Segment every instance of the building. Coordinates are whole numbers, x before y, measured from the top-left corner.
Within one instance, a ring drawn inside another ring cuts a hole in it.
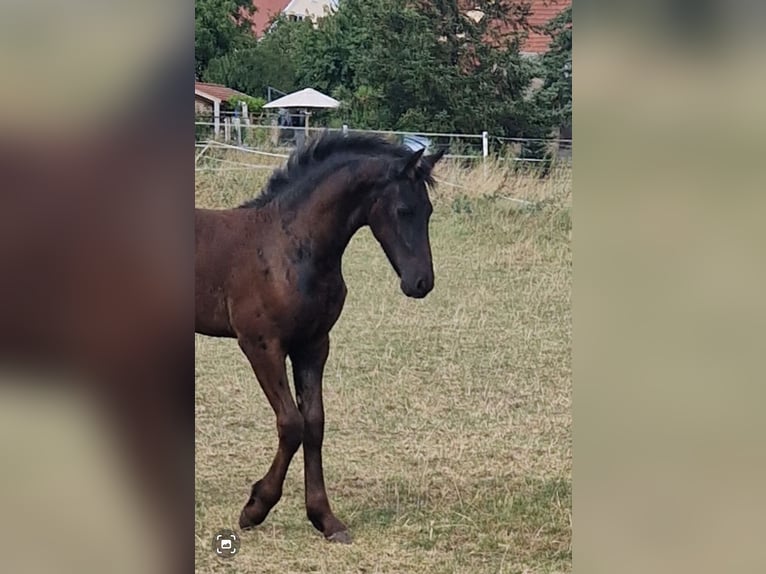
[[[278,16],[287,6],[291,0],[253,0],[253,5],[255,10],[251,18],[252,24],[251,28],[256,36],[260,36],[267,31],[271,24],[272,20]]]
[[[338,0],[253,0],[253,5],[256,10],[252,18],[252,29],[256,36],[260,36],[268,30],[273,20],[281,14],[285,15],[288,19],[301,20],[308,18],[315,22],[318,18],[328,14],[338,6]]]
[[[528,20],[528,24],[532,27],[537,29],[542,28],[572,4],[572,0],[532,0]],[[533,29],[529,33],[521,48],[522,54],[533,55],[539,55],[545,53],[548,49],[551,39],[550,37],[540,32]]]
[[[233,96],[246,96],[246,94],[219,84],[195,82],[195,115],[212,117],[214,126],[215,137],[219,137],[222,118],[222,112],[226,102]],[[247,120],[248,116],[247,105],[243,102],[242,116]]]
[[[542,55],[548,50],[551,38],[542,32],[542,28],[572,4],[572,0],[520,0],[520,5],[529,4],[529,9],[526,20],[527,27],[526,36],[521,46],[520,51],[523,55],[530,56]],[[464,14],[475,21],[480,21],[484,16],[483,12],[475,8],[473,3],[469,0],[463,0],[460,4],[464,9]],[[505,24],[498,24],[496,30],[504,34],[513,34],[513,29],[506,29]]]

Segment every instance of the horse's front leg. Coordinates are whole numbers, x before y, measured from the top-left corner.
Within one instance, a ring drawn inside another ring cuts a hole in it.
[[[305,495],[307,516],[314,526],[329,540],[345,543],[351,543],[351,537],[346,527],[332,512],[326,491],[323,474],[322,457],[322,446],[324,431],[324,412],[322,394],[322,380],[324,367],[329,353],[329,337],[325,336],[290,352],[299,408],[304,420],[303,451],[304,451]]]
[[[277,452],[270,468],[262,479],[253,484],[250,497],[240,515],[239,526],[244,529],[260,524],[280,499],[287,470],[294,454],[301,445],[304,425],[303,417],[296,406],[289,388],[285,364],[286,355],[277,341],[267,341],[260,337],[239,337],[239,344],[249,360],[259,382],[276,415],[279,443]]]

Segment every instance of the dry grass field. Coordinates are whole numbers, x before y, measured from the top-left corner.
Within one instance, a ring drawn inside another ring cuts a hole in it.
[[[302,452],[298,451],[288,474],[282,499],[259,529],[243,533],[240,555],[224,562],[211,551],[213,533],[223,528],[237,529],[237,517],[253,483],[270,465],[277,442],[274,416],[235,340],[196,337],[196,414],[197,418],[196,525],[197,572],[204,573],[472,573],[547,573],[571,571],[571,262],[570,239],[571,172],[563,168],[544,181],[495,166],[468,169],[446,163],[435,171],[442,183],[432,195],[435,211],[430,228],[437,286],[425,300],[406,299],[380,247],[366,228],[353,239],[343,261],[349,292],[344,312],[332,333],[332,346],[325,377],[326,427],[324,453],[326,482],[335,513],[349,525],[355,543],[349,546],[328,544],[306,519],[303,504]],[[199,171],[195,195],[198,207],[230,207],[260,192],[269,170]],[[259,157],[227,151],[227,162],[265,164]],[[235,163],[205,163],[199,165],[236,168]],[[509,197],[529,199],[530,206],[513,201]]]

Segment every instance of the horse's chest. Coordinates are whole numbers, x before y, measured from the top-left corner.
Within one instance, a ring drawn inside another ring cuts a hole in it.
[[[341,279],[330,279],[313,281],[310,287],[296,290],[297,306],[296,325],[299,331],[309,334],[320,333],[329,331],[340,316],[346,296],[346,287]]]
[[[313,318],[319,321],[330,321],[334,323],[340,314],[345,300],[346,294],[345,285],[320,285],[316,286],[315,290],[301,293],[301,300],[300,309],[303,320],[309,321]]]

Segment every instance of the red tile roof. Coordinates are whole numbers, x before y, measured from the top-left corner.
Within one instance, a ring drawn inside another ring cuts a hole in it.
[[[532,26],[544,26],[566,8],[571,5],[572,0],[532,0],[530,14],[528,18],[528,24]],[[550,41],[550,37],[544,34],[533,31],[530,31],[526,40],[522,46],[521,51],[524,52],[540,54],[547,51]]]
[[[264,33],[268,28],[272,19],[283,11],[291,1],[289,0],[253,0],[252,3],[256,10],[251,19],[253,32],[258,36]]]
[[[572,0],[518,0],[514,3],[523,8],[529,7],[525,29],[518,32],[526,32],[527,37],[520,48],[521,52],[540,54],[546,52],[550,43],[550,37],[539,31],[530,30],[526,28],[541,28],[565,9],[571,5]],[[503,36],[515,34],[513,22],[490,22],[490,29]],[[465,13],[476,9],[476,3],[472,0],[458,0],[458,4]]]
[[[231,97],[236,95],[239,96],[247,95],[238,91],[219,84],[195,82],[195,92],[199,91],[208,96],[219,99],[223,101],[227,101]]]

